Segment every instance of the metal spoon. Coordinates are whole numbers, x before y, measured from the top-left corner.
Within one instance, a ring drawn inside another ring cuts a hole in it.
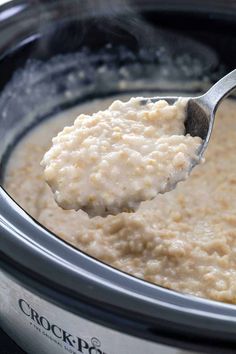
[[[187,117],[185,121],[186,134],[190,134],[192,136],[198,136],[202,138],[203,142],[199,151],[199,158],[201,158],[208,145],[212,131],[215,118],[215,114],[218,107],[221,101],[231,93],[236,87],[236,69],[235,69],[221,79],[213,86],[203,95],[196,97],[187,97]],[[165,100],[170,104],[174,104],[180,97],[154,97],[152,98],[145,99],[140,102],[142,105],[150,101],[154,103],[161,99],[161,100]],[[190,167],[193,168],[197,162]]]

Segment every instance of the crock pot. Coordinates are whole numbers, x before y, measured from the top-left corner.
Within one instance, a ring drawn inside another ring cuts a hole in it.
[[[235,67],[236,55],[236,3],[232,1],[157,1],[61,0],[37,1],[11,0],[0,6],[0,132],[1,178],[3,183],[5,166],[13,148],[27,130],[55,113],[96,97],[104,97],[119,93],[183,91],[193,94],[207,88],[210,84]],[[44,228],[28,215],[1,187],[0,194],[0,325],[26,353],[41,354],[60,353],[109,354],[175,354],[186,350],[205,353],[236,353],[236,307],[168,290],[133,277],[106,265],[67,244]]]

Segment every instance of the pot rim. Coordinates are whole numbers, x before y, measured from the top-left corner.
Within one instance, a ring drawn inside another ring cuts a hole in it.
[[[50,284],[55,284],[61,288],[61,279],[63,279],[63,288],[73,291],[73,295],[82,295],[97,302],[117,306],[129,311],[137,312],[143,315],[148,315],[154,319],[168,319],[179,323],[192,325],[192,321],[194,317],[194,327],[202,328],[204,322],[208,329],[210,324],[223,330],[220,325],[224,325],[224,331],[228,324],[236,323],[236,306],[176,292],[145,281],[125,273],[97,260],[67,243],[41,225],[23,210],[7,193],[4,188],[0,187],[0,215],[1,237],[1,247],[4,257],[24,269],[29,274],[36,276]],[[235,334],[236,328],[227,328]],[[218,325],[214,322],[218,319]]]

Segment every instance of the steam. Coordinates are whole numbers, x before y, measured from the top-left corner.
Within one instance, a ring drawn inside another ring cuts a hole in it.
[[[218,58],[215,52],[205,45],[183,34],[164,29],[158,26],[158,22],[153,25],[146,20],[140,13],[141,5],[135,7],[135,2],[132,0],[76,0],[70,2],[68,1],[58,2],[58,6],[53,7],[54,14],[58,14],[58,18],[69,20],[76,20],[80,25],[80,30],[72,36],[60,32],[60,23],[58,29],[59,34],[56,40],[63,51],[64,47],[67,53],[65,45],[69,43],[78,48],[86,47],[88,38],[87,33],[90,35],[89,42],[96,45],[96,29],[101,30],[99,35],[105,34],[108,41],[115,36],[118,38],[118,45],[115,41],[115,49],[119,44],[127,48],[131,43],[131,48],[141,53],[139,60],[146,62],[152,62],[156,65],[162,66],[171,73],[175,67],[175,69],[183,72],[190,77],[194,70],[200,78],[202,72],[207,74],[218,65]],[[39,27],[41,34],[46,34],[47,30],[50,26],[50,22],[57,21],[57,17],[50,18],[47,7],[42,0],[31,0],[42,7],[38,15],[39,17]],[[46,51],[51,47],[49,42],[42,40],[39,45]],[[94,33],[88,32],[90,23],[87,19],[92,20],[95,28]],[[54,41],[56,37],[51,37]]]
[[[158,23],[155,27],[148,23],[142,16],[134,6],[134,2],[130,0],[87,0],[86,5],[88,12],[92,17],[96,18],[100,26],[107,31],[115,33],[116,29],[122,29],[134,37],[139,48],[149,51],[156,52],[163,60],[167,65],[172,65],[174,60],[178,59],[179,63],[185,61],[185,65],[188,65],[189,55],[196,60],[201,61],[208,70],[218,64],[218,59],[215,52],[205,45],[187,36],[158,27]]]
[[[88,10],[93,16],[97,18],[99,17],[103,19],[104,23],[103,27],[106,25],[119,28],[125,30],[135,38],[137,42],[140,47],[145,47],[152,48],[155,44],[155,39],[156,35],[154,28],[149,25],[138,13],[138,12],[130,2],[129,0],[118,0],[114,1],[110,0],[97,0],[95,1],[87,1]]]

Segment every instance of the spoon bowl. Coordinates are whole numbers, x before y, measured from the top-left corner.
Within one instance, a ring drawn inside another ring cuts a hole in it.
[[[214,123],[216,110],[223,99],[227,97],[236,87],[236,69],[235,69],[221,79],[214,85],[203,95],[195,97],[185,97],[187,102],[186,110],[185,131],[186,134],[189,134],[194,137],[199,136],[203,141],[203,142],[199,151],[199,161],[202,157],[208,145],[211,135]],[[151,101],[154,103],[160,100],[164,100],[172,105],[181,97],[151,97],[153,98],[142,99],[140,102],[141,105],[144,105]],[[192,169],[198,162],[194,161],[196,162],[192,164]]]

